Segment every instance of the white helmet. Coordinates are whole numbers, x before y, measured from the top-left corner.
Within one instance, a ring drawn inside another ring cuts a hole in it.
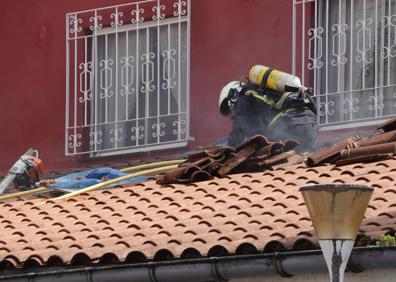
[[[233,82],[229,82],[226,86],[225,85],[221,91],[219,98],[219,109],[221,114],[225,116],[227,116],[229,115],[231,110],[230,111],[229,98],[230,98],[229,95],[231,89],[235,89],[239,92],[242,88],[239,81],[231,81]]]

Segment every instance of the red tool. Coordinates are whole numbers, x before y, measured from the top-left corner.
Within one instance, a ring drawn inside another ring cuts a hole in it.
[[[16,187],[21,190],[26,190],[31,189],[36,187],[36,183],[40,181],[40,177],[44,170],[44,166],[42,161],[38,157],[38,151],[30,148],[25,154],[21,156],[18,160],[13,166],[5,177],[0,183],[0,194],[2,194],[11,183],[14,182]]]

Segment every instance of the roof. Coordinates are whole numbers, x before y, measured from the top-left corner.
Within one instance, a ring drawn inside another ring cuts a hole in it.
[[[236,174],[188,185],[176,184],[161,186],[150,180],[127,188],[98,191],[56,202],[52,200],[43,205],[37,205],[41,200],[21,200],[0,204],[0,227],[2,231],[0,242],[0,269],[18,267],[100,264],[144,262],[148,260],[161,261],[178,258],[185,259],[209,256],[239,255],[288,250],[304,250],[318,247],[307,211],[298,188],[302,185],[310,183],[354,183],[371,184],[375,189],[360,231],[374,238],[396,229],[396,158],[341,166],[327,165],[308,168],[301,164],[264,172]],[[358,240],[358,244],[368,244],[363,240]]]

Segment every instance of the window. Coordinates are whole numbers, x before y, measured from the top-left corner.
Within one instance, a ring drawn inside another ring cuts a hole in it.
[[[67,53],[66,144],[66,155],[89,153],[94,156],[149,150],[155,150],[185,146],[189,135],[189,2],[182,0],[161,1],[152,0],[67,14],[66,20],[67,27],[66,40]]]
[[[323,129],[327,129],[351,127],[376,123],[396,114],[396,0],[294,0],[293,21],[293,72],[301,77],[304,84],[314,88],[315,98],[318,108],[318,120]]]

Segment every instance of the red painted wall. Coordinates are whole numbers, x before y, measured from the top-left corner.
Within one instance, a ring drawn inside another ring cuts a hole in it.
[[[65,13],[74,11],[131,2],[132,1],[88,0],[1,0],[0,35],[1,40],[0,49],[2,56],[0,67],[1,95],[0,112],[0,128],[2,135],[0,150],[0,172],[7,170],[21,153],[30,147],[39,149],[48,169],[55,169],[80,166],[74,158],[65,158],[64,153],[65,94]],[[191,134],[195,139],[191,147],[203,145],[226,135],[230,129],[230,121],[218,113],[218,94],[224,84],[231,80],[237,80],[247,73],[251,66],[258,63],[289,71],[291,71],[291,54],[292,0],[191,0],[192,5],[191,32]]]

